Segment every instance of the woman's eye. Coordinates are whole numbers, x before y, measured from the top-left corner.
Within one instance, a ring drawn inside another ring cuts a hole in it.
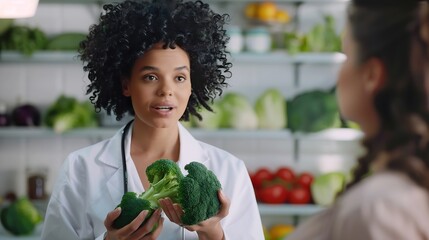
[[[153,81],[157,80],[156,76],[151,75],[148,75],[144,76],[144,79],[148,81]]]
[[[178,76],[177,79],[179,82],[182,82],[186,80],[186,78],[182,76]]]

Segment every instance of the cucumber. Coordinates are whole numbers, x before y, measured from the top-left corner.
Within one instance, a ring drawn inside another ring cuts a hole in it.
[[[86,38],[86,34],[82,33],[62,33],[51,38],[47,45],[46,50],[63,50],[70,51],[70,50],[74,51],[78,49],[80,42]]]

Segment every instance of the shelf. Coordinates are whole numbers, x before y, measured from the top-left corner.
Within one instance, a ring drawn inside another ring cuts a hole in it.
[[[356,141],[361,139],[363,135],[360,131],[352,129],[341,128],[324,130],[316,133],[292,133],[288,130],[253,130],[247,131],[243,130],[225,129],[212,130],[196,129],[194,128],[189,130],[193,136],[197,138],[223,138],[228,139],[235,138],[239,139],[248,138],[286,139],[313,140],[350,141]],[[56,133],[51,129],[46,127],[2,127],[0,130],[0,138],[29,138],[52,137],[59,137],[57,136],[70,137],[95,138],[103,139],[112,137],[120,127],[100,128],[89,128],[75,129],[65,133],[60,134]]]
[[[40,0],[40,4],[49,3],[53,3],[74,4],[97,4],[104,3],[117,2],[119,1],[107,0]],[[274,2],[283,3],[319,3],[323,4],[330,3],[336,3],[347,2],[351,0],[273,0]],[[207,0],[204,2],[211,3],[238,3],[255,2],[252,0],[236,0],[232,1],[228,0]]]
[[[283,51],[273,51],[275,52],[257,54],[259,53],[249,53],[245,52],[232,55],[232,61],[244,62],[265,63],[280,63],[291,64],[295,63],[310,64],[338,64],[343,62],[346,58],[345,54],[334,52],[336,53],[301,53],[294,55],[290,55]]]
[[[281,204],[277,205],[271,204],[258,204],[259,210],[261,215],[266,215],[297,216],[307,216],[316,214],[323,210],[325,208],[320,206],[311,204],[307,205],[301,205]]]
[[[36,52],[31,56],[26,56],[18,52],[14,51],[4,51],[0,53],[0,63],[58,63],[78,63],[81,61],[77,58],[78,53],[73,51],[68,52],[64,51],[42,51]]]
[[[344,54],[340,53],[301,53],[292,56],[283,51],[274,51],[276,52],[264,53],[259,54],[257,53],[251,53],[245,52],[231,55],[231,61],[262,63],[284,63],[289,64],[294,63],[317,64],[331,64],[342,63],[346,58]],[[78,53],[72,51],[68,52],[54,51],[40,51],[35,53],[31,56],[26,56],[14,51],[5,51],[0,53],[0,63],[79,63],[81,59],[78,59]]]

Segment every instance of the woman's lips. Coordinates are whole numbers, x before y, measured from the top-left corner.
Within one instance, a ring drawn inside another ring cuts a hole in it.
[[[176,108],[172,105],[155,105],[157,106],[153,106],[152,109],[154,109],[156,113],[161,115],[162,116],[167,116],[171,114],[171,112]]]

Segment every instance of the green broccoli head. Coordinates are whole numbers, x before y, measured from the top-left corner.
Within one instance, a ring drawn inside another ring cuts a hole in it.
[[[183,177],[183,176],[177,164],[171,160],[165,159],[160,159],[149,166],[146,170],[147,177],[150,183],[150,187],[146,191],[139,195],[133,192],[128,192],[123,195],[121,202],[118,206],[122,208],[121,215],[114,221],[113,227],[120,228],[128,224],[135,219],[140,212],[147,209],[149,213],[146,219],[150,217],[154,211],[160,207],[158,201],[163,198],[169,197],[173,201],[177,201],[178,195],[179,183]]]
[[[220,188],[221,190],[221,185],[214,173],[206,168],[203,164],[196,162],[191,162],[184,167],[188,171],[188,175],[181,180],[179,187],[180,199],[180,203],[185,214],[182,217],[182,222],[187,225],[193,225],[205,220],[217,214],[220,208],[220,203],[217,195]]]
[[[126,192],[122,197],[121,203],[117,206],[122,208],[121,209],[121,213],[119,217],[115,219],[113,223],[113,227],[118,229],[123,227],[128,224],[133,220],[139,215],[141,211],[145,210],[149,210],[149,213],[147,217],[148,219],[153,212],[155,210],[151,208],[150,203],[150,202],[145,199],[139,197],[137,193],[133,192]]]
[[[196,162],[192,162],[186,165],[184,169],[188,171],[188,175],[184,177],[179,167],[174,161],[167,159],[161,159],[148,166],[146,173],[151,186],[146,191],[139,195],[133,192],[128,192],[123,195],[121,203],[119,205],[122,209],[121,215],[114,221],[113,227],[120,228],[128,224],[135,219],[140,212],[144,210],[149,210],[148,219],[154,211],[160,207],[158,201],[163,198],[169,198],[175,203],[179,203],[184,211],[182,218],[182,222],[187,225],[194,225],[217,214],[220,208],[220,204],[217,193],[221,185],[214,173],[207,169],[203,164]]]
[[[21,198],[2,209],[1,214],[1,222],[5,229],[11,233],[15,235],[28,235],[32,233],[36,227],[43,219],[40,213],[34,206],[25,196]]]

